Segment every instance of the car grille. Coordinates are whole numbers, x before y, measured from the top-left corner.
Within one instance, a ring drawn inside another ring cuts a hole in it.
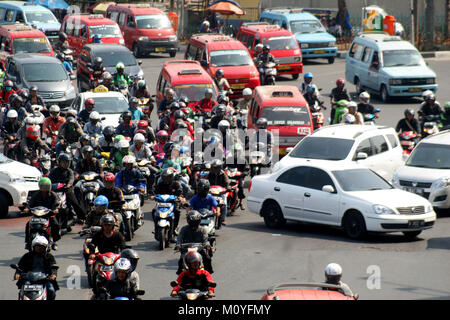
[[[319,43],[308,43],[308,48],[322,48],[327,47],[329,46],[329,42],[321,42]]]
[[[402,79],[402,85],[423,85],[427,84],[427,79],[425,78],[410,78],[408,79]]]
[[[296,57],[278,57],[280,58],[276,58],[276,62],[279,64],[284,64],[293,63],[297,62],[295,60]]]
[[[399,181],[401,186],[411,187],[424,188],[430,188],[432,184],[432,183],[421,182],[417,182],[417,186],[413,186],[413,182],[411,181],[401,180]]]
[[[24,177],[24,180],[27,182],[37,182],[39,181],[39,177]]]
[[[60,91],[62,92],[57,91],[59,92],[40,92],[40,96],[41,95],[43,99],[59,99],[63,97],[64,96],[64,92]]]
[[[165,43],[169,42],[169,38],[153,38],[155,39],[149,38],[148,41],[152,42]]]
[[[47,37],[59,36],[59,31],[46,31],[45,34]]]
[[[423,214],[425,213],[425,209],[424,206],[418,206],[414,207],[400,207],[396,208],[399,213],[403,215],[418,215]]]

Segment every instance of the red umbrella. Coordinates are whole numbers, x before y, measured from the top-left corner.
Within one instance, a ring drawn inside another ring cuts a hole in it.
[[[225,15],[234,15],[232,14],[239,15],[245,15],[246,13],[245,11],[234,4],[230,2],[226,1],[221,1],[223,2],[218,2],[210,6],[205,10],[209,10],[212,12],[216,12]]]

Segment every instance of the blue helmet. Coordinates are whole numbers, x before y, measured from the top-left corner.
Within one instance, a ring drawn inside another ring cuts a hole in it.
[[[95,43],[99,43],[101,42],[101,38],[100,35],[96,34],[94,34],[93,37],[93,42]]]
[[[105,196],[101,195],[97,197],[96,198],[94,201],[94,205],[97,206],[101,206],[103,205],[108,206],[109,202],[107,198]]]
[[[308,72],[304,74],[304,78],[313,78],[313,74],[310,72]]]

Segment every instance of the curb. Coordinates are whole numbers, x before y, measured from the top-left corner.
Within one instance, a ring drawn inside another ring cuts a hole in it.
[[[437,51],[435,52],[421,52],[423,58],[427,58],[444,57],[450,57],[450,51]],[[344,59],[346,58],[347,54],[347,52],[345,51],[341,51],[337,53],[337,58]]]

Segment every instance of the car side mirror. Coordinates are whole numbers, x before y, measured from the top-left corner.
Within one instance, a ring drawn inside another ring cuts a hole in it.
[[[286,153],[290,153],[294,148],[292,147],[288,147],[290,148],[286,148]]]
[[[206,60],[201,60],[203,61],[200,61],[201,66],[206,68],[207,66],[208,68],[208,64]]]
[[[322,187],[322,191],[330,193],[335,193],[335,190],[333,186],[329,185],[325,185]]]
[[[357,162],[359,160],[363,160],[368,158],[368,154],[363,152],[359,152],[356,157]]]

